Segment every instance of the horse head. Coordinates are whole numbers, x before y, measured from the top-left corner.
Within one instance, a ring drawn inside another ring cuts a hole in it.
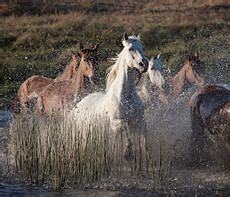
[[[196,52],[195,55],[191,56],[187,56],[185,64],[186,66],[186,71],[185,69],[186,76],[185,76],[189,83],[193,83],[198,85],[199,86],[203,85],[204,83],[205,75],[204,77],[205,71],[205,65],[199,58],[198,54]]]
[[[164,66],[159,58],[160,58],[159,55],[158,56],[153,58],[153,56],[150,60],[149,63],[148,72],[147,70],[151,83],[157,86],[158,88],[163,89],[165,85],[165,81],[162,75],[162,73],[160,69],[162,68],[162,70]]]
[[[146,72],[148,68],[148,61],[144,54],[144,50],[142,45],[140,41],[140,37],[130,36],[127,35],[127,33],[124,33],[122,42],[124,47],[123,51],[125,52],[126,58],[126,62],[130,68],[135,68],[141,73]]]
[[[160,56],[161,54],[160,52],[158,55],[153,58],[150,58],[153,60],[150,60],[154,63],[153,64],[152,66],[155,67],[153,68],[160,71],[162,75],[165,71],[166,67],[163,63]]]
[[[80,58],[80,63],[79,68],[84,76],[88,77],[92,83],[92,81],[91,80],[94,75],[94,72],[97,66],[98,60],[97,54],[97,50],[99,45],[97,44],[94,46],[90,48],[84,48],[82,44],[80,44],[80,52],[78,54],[78,58]]]

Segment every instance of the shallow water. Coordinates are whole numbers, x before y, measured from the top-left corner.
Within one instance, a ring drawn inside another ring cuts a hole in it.
[[[4,111],[0,110],[0,128],[6,127],[9,122],[12,118],[13,113],[12,115],[12,113],[8,111]]]
[[[139,197],[143,196],[150,197],[155,197],[160,196],[159,194],[155,193],[146,192],[124,191],[104,191],[90,190],[84,191],[72,190],[68,190],[54,191],[46,189],[42,189],[37,187],[31,187],[27,186],[27,187],[23,186],[6,184],[0,184],[0,196],[3,197],[77,197],[75,196],[82,197],[118,197],[116,196],[123,197],[129,196],[132,197]]]
[[[221,196],[230,196],[230,188],[217,189],[211,188],[203,188],[201,185],[199,188],[187,187],[189,188],[174,189],[165,193],[154,193],[141,191],[123,190],[119,191],[97,190],[80,190],[82,191],[71,189],[67,189],[56,191],[50,189],[46,189],[37,187],[25,186],[6,184],[0,183],[0,197],[77,197],[132,197],[148,197],[171,196],[187,196],[191,197],[196,196],[208,196],[212,197]]]

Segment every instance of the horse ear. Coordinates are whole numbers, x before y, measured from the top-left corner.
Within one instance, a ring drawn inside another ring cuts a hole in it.
[[[198,52],[196,51],[194,55],[197,59],[199,56],[198,57]]]
[[[81,53],[78,52],[76,56],[78,58],[76,59],[81,59]]]
[[[189,54],[188,50],[185,50],[185,58],[188,59],[189,58]]]
[[[76,52],[75,52],[72,50],[70,50],[70,52],[72,59],[77,59],[77,57]]]
[[[160,52],[157,56],[158,60],[159,59],[161,54]]]
[[[71,50],[71,54],[72,56],[76,54],[73,50]]]
[[[148,67],[152,70],[154,67],[154,61],[155,57],[151,57],[149,61],[149,63]]]
[[[98,48],[99,46],[98,42],[94,47],[95,52]]]
[[[137,37],[140,41],[141,37],[140,34],[139,33]]]
[[[124,33],[123,38],[126,42],[128,39],[128,35],[125,31]]]
[[[185,53],[185,62],[186,60],[191,61],[191,58],[188,52],[188,50],[186,50]]]
[[[84,47],[82,43],[80,43],[80,50],[83,50]]]

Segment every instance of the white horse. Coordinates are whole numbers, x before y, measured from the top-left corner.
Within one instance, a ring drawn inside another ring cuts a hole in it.
[[[107,77],[106,92],[97,92],[89,95],[84,98],[77,104],[76,108],[69,113],[73,115],[77,118],[77,121],[83,120],[83,125],[87,118],[87,124],[90,124],[94,129],[98,125],[97,121],[100,121],[100,124],[104,119],[109,121],[110,128],[114,135],[116,135],[120,132],[127,132],[126,144],[124,145],[128,148],[126,145],[130,145],[130,135],[129,131],[135,132],[136,131],[143,131],[143,137],[145,132],[144,115],[144,106],[142,101],[138,95],[136,89],[136,85],[135,81],[137,72],[142,73],[146,72],[148,68],[148,60],[144,55],[144,51],[139,37],[129,36],[125,32],[124,34],[122,43],[124,48],[117,57],[115,64],[110,67]],[[90,121],[88,120],[90,117]]]
[[[143,79],[139,82],[138,89],[138,93],[144,103],[151,101],[151,97],[154,93],[157,94],[158,94],[158,90],[163,90],[163,89],[165,85],[165,81],[163,75],[163,74],[165,71],[165,66],[162,62],[160,58],[160,54],[159,53],[156,57],[152,57],[149,62],[148,71],[144,74]]]

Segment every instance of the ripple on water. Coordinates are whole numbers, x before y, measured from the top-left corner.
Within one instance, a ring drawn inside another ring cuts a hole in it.
[[[0,110],[0,128],[6,127],[7,125],[11,119],[13,114],[12,113],[8,111],[4,111]]]
[[[0,196],[3,197],[77,197],[118,197],[116,196],[123,197],[131,196],[140,197],[144,196],[149,197],[156,197],[160,196],[160,195],[156,193],[135,191],[104,191],[92,190],[80,191],[71,189],[67,189],[58,191],[54,191],[37,187],[25,186],[6,184],[2,183],[1,185],[0,183]]]

